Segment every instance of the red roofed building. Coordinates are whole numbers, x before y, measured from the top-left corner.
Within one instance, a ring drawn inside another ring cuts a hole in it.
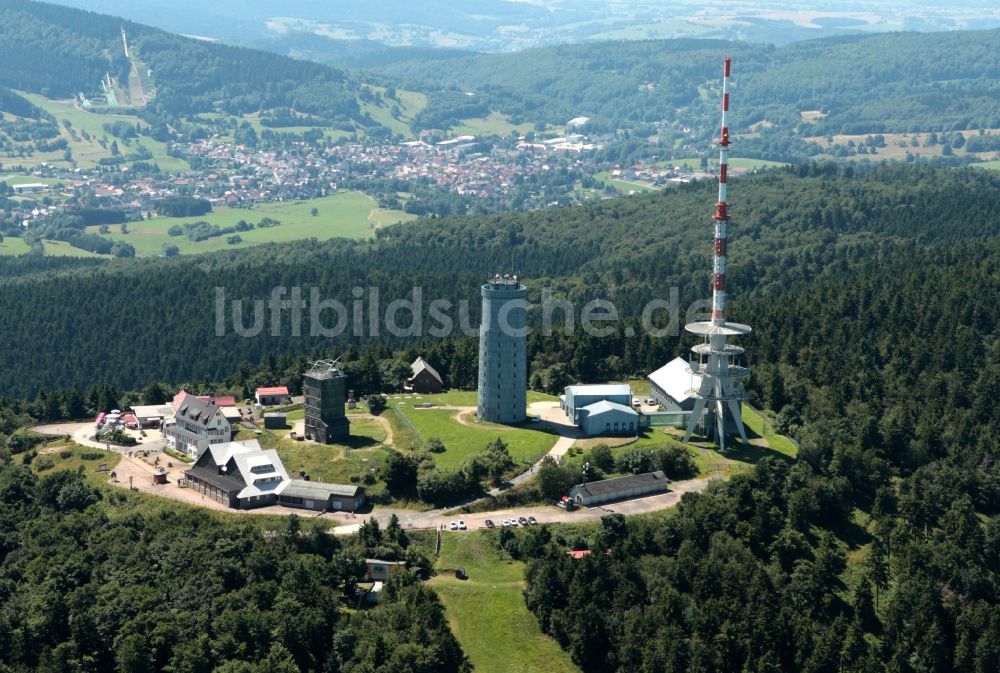
[[[588,550],[581,550],[567,551],[566,554],[571,557],[578,560],[586,556],[591,554],[591,550],[587,549]]]
[[[195,398],[204,401],[209,402],[219,407],[233,407],[237,406],[237,402],[234,396],[199,395]],[[188,397],[194,397],[184,390],[180,390],[173,398],[171,402],[172,409],[176,412]]]
[[[256,389],[255,397],[258,404],[262,406],[270,406],[290,403],[290,395],[287,386],[276,386],[274,387],[261,387]]]

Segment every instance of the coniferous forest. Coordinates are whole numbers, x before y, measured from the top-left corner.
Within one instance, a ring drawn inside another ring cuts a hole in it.
[[[1000,560],[1000,483],[997,478],[1000,367],[997,363],[998,179],[984,172],[910,167],[881,167],[862,172],[820,165],[762,174],[734,182],[731,316],[756,328],[745,344],[752,369],[751,402],[776,411],[780,427],[800,442],[795,465],[771,461],[698,495],[688,495],[667,520],[605,521],[590,546],[610,552],[573,561],[544,532],[523,535],[519,551],[528,562],[526,598],[543,629],[554,636],[584,671],[994,671],[1000,632],[996,569]],[[223,285],[232,296],[266,296],[273,284],[322,286],[325,296],[345,296],[353,286],[379,286],[384,297],[404,296],[417,284],[430,296],[476,301],[482,270],[510,263],[509,250],[537,294],[543,286],[578,303],[601,295],[614,301],[623,317],[615,335],[603,339],[563,332],[529,338],[532,386],[555,391],[567,383],[643,375],[683,350],[684,337],[624,336],[648,298],[666,296],[673,285],[685,299],[706,293],[708,184],[559,211],[444,220],[388,229],[373,242],[307,242],[190,259],[92,264],[27,258],[2,263],[1,310],[20,319],[3,323],[4,384],[12,396],[35,400],[1,405],[5,433],[31,418],[70,416],[155,381],[217,381],[237,391],[265,381],[295,384],[307,355],[344,354],[355,386],[366,393],[388,384],[393,364],[422,353],[456,388],[475,385],[475,339],[330,341],[263,336],[246,339],[213,337],[213,287]],[[157,312],[107,310],[155,296]],[[44,506],[34,505],[9,516],[47,516]],[[18,543],[7,543],[8,557],[16,561]],[[25,441],[15,432],[6,443]]]
[[[361,597],[354,582],[363,571],[365,554],[426,564],[426,560],[407,549],[408,539],[397,523],[379,531],[377,524],[346,547],[325,528],[293,517],[261,526],[217,517],[195,509],[149,514],[148,505],[123,491],[109,492],[106,499],[77,472],[58,471],[39,478],[27,467],[12,462],[8,451],[0,460],[0,672],[51,672],[294,673],[302,670],[335,673],[464,673],[469,668],[434,593],[408,572],[393,576],[378,607],[353,614],[337,606],[356,604]]]

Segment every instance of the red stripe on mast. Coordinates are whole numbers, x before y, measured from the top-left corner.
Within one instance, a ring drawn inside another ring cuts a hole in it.
[[[729,77],[730,75],[731,61],[731,57],[724,57],[724,77]]]

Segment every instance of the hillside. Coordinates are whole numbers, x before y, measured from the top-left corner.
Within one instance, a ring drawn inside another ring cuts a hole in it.
[[[608,42],[597,45],[573,45],[531,50],[510,54],[432,54],[373,66],[374,71],[425,86],[454,87],[475,92],[494,108],[515,118],[559,124],[578,116],[593,117],[597,128],[667,120],[698,128],[713,128],[717,96],[706,92],[717,87],[719,60],[723,52],[734,57],[734,126],[741,129],[764,120],[777,131],[799,130],[808,135],[902,132],[1000,127],[995,101],[1000,91],[1000,30],[955,33],[898,33],[810,40],[778,48],[758,44],[694,39]],[[819,111],[805,122],[801,113]]]

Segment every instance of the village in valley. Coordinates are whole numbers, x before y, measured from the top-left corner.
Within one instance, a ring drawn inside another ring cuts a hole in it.
[[[235,234],[229,244],[255,241],[245,235],[265,216],[265,226],[289,225],[280,216],[292,206],[313,216],[308,232],[291,226],[276,234],[281,241],[317,235],[373,235],[373,228],[422,216],[484,211],[540,209],[640,192],[713,176],[699,160],[671,161],[644,160],[622,167],[599,157],[605,143],[616,141],[613,135],[587,135],[587,118],[576,118],[561,129],[542,134],[426,136],[411,140],[389,141],[286,137],[265,131],[269,140],[264,143],[248,123],[235,131],[190,140],[161,143],[172,170],[161,173],[145,145],[151,142],[121,121],[105,125],[114,134],[101,137],[102,147],[110,147],[118,162],[91,165],[8,156],[0,162],[0,178],[9,193],[0,228],[23,239],[50,239],[69,217],[80,217],[87,232],[133,245],[135,255],[163,255],[169,244]],[[195,199],[205,207],[177,210],[163,205],[177,199]],[[350,210],[339,208],[354,195],[367,195],[367,208]],[[216,230],[188,235],[188,229],[206,220]],[[144,245],[136,240],[155,230],[159,235],[155,245]],[[82,140],[72,125],[61,131]],[[366,226],[344,223],[344,219],[358,219]],[[237,220],[248,223],[237,229]]]

